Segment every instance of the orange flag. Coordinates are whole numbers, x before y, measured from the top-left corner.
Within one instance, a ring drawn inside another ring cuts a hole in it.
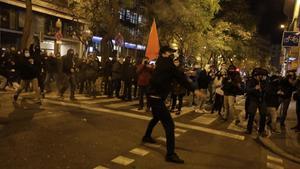
[[[160,47],[159,46],[159,42],[157,30],[156,25],[155,19],[154,18],[150,32],[147,46],[146,51],[146,57],[150,58],[149,59],[149,60],[153,60],[157,58],[159,54]]]

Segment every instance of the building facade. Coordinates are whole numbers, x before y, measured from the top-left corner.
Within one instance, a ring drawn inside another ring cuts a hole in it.
[[[49,53],[53,53],[56,50],[62,54],[60,55],[65,55],[68,49],[73,48],[77,54],[82,52],[82,46],[80,42],[77,38],[73,36],[73,29],[75,24],[76,24],[68,11],[68,5],[70,2],[70,0],[32,0],[33,19],[32,22],[32,32],[35,37],[39,37],[41,40],[41,48]],[[26,8],[24,0],[0,0],[0,18],[1,16],[0,25],[0,41],[1,47],[7,48],[13,46],[19,48],[21,43],[22,31],[24,26],[25,20],[25,16]],[[62,35],[60,48],[56,49],[56,45],[55,43],[57,39],[55,36],[58,30],[56,26],[58,21],[62,24],[61,31]],[[84,22],[81,23],[84,27]]]

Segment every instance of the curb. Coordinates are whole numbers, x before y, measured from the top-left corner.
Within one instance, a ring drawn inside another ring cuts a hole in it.
[[[290,160],[299,164],[300,164],[300,158],[299,158],[295,156],[290,154],[283,150],[274,143],[268,138],[258,137],[258,141],[264,146],[276,154],[280,156]]]

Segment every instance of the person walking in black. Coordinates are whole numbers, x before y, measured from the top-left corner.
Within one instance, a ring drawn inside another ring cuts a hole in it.
[[[178,115],[182,114],[181,113],[181,109],[183,104],[183,98],[184,96],[187,92],[185,88],[176,81],[175,80],[172,84],[172,90],[171,95],[172,101],[171,112],[175,112],[176,104],[178,99],[179,104],[178,102],[177,109],[178,109],[175,114]],[[173,62],[177,69],[178,69],[183,72],[184,72],[184,69],[181,64],[179,60],[179,57],[175,58],[174,58]]]
[[[52,53],[48,58],[47,56],[47,59],[45,61],[46,72],[45,85],[46,92],[51,92],[52,90],[50,86],[51,80],[56,81],[57,78],[56,75],[58,72],[58,63],[57,63],[58,61],[56,57],[57,56]]]
[[[40,91],[40,89],[38,83],[38,77],[40,73],[39,68],[39,64],[35,57],[31,55],[28,49],[24,49],[17,60],[16,68],[21,80],[20,85],[15,93],[13,97],[13,102],[16,103],[20,93],[25,89],[29,87],[30,83],[32,83],[32,87],[35,92],[36,98],[36,103],[41,104]]]
[[[108,97],[112,97],[113,95],[113,88],[112,73],[112,69],[115,62],[111,56],[105,63],[104,65],[103,72],[104,89],[104,94],[108,96]]]
[[[123,100],[131,101],[132,99],[132,85],[134,77],[135,71],[134,65],[131,63],[131,59],[130,56],[127,56],[125,59],[125,61],[122,68],[122,78],[124,82],[124,90],[123,94],[122,99]]]
[[[178,70],[174,64],[170,55],[176,51],[167,46],[163,46],[160,50],[160,55],[156,63],[156,67],[153,73],[152,77],[150,81],[149,93],[148,94],[150,107],[151,107],[153,118],[149,123],[146,131],[142,141],[148,143],[157,143],[151,136],[153,129],[159,121],[161,122],[165,131],[167,148],[166,161],[170,162],[179,163],[184,163],[184,160],[180,159],[178,155],[174,151],[175,147],[174,128],[174,123],[169,111],[165,104],[165,101],[170,91],[173,79],[175,79],[181,84],[192,91],[195,90],[191,83],[187,80],[187,78],[184,73]],[[199,90],[194,93],[199,96],[201,95]]]
[[[280,112],[281,117],[280,118],[280,124],[283,129],[285,126],[285,122],[287,115],[288,110],[291,100],[292,94],[295,90],[295,88],[296,76],[293,74],[288,74],[281,82],[280,86],[280,90],[284,93],[283,94],[281,98],[281,102],[282,106]]]
[[[296,132],[300,132],[300,81],[298,78],[295,86],[296,87],[296,91],[293,96],[293,98],[296,102],[296,112],[297,118],[296,125],[290,129],[296,130],[294,131]]]
[[[113,61],[115,61],[112,66],[112,87],[113,85],[112,93],[112,97],[114,92],[115,92],[115,97],[119,98],[120,96],[121,85],[122,75],[123,59],[122,57],[121,57],[116,60]]]
[[[266,98],[265,94],[266,90],[267,83],[265,79],[264,81],[264,76],[267,76],[267,71],[263,69],[259,68],[255,68],[252,73],[252,77],[248,82],[246,89],[248,99],[248,110],[249,116],[246,134],[250,134],[252,133],[253,125],[254,120],[257,109],[259,110],[260,117],[259,126],[259,136],[265,137],[266,135],[265,131],[266,115],[267,111]]]
[[[69,49],[67,52],[67,55],[63,56],[62,59],[62,68],[63,72],[67,78],[69,83],[70,89],[70,100],[76,100],[75,97],[76,81],[75,76],[75,72],[77,68],[77,66],[75,62],[74,50],[73,49]],[[67,88],[67,85],[65,85],[61,88],[60,93],[60,98],[63,99],[63,95]]]

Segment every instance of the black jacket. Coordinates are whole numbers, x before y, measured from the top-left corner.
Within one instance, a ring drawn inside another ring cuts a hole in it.
[[[281,97],[284,99],[290,99],[292,95],[293,91],[297,90],[296,89],[290,82],[289,84],[289,80],[286,78],[282,80],[280,85],[280,89],[284,92],[284,95]]]
[[[198,85],[199,89],[208,89],[209,84],[211,80],[211,78],[206,71],[207,70],[204,70],[200,72],[198,76]]]
[[[18,59],[17,66],[17,72],[19,72],[19,75],[22,80],[31,80],[38,77],[40,72],[39,70],[39,66],[34,59],[35,58],[31,56],[29,57],[25,57],[24,54],[21,54],[20,58]]]
[[[76,65],[75,64],[75,60],[74,56],[70,55],[66,54],[68,55],[63,56],[62,59],[62,68],[63,72],[67,74],[71,74],[72,73],[71,70],[73,68],[75,72]]]
[[[274,107],[278,108],[280,103],[279,102],[279,95],[277,93],[279,90],[279,81],[272,81],[274,82],[269,82],[267,85],[265,94],[265,98],[267,106],[268,107]]]
[[[127,81],[132,81],[135,76],[136,72],[135,74],[135,69],[134,65],[129,62],[124,62],[124,63],[122,67],[122,80]]]
[[[249,99],[249,101],[252,101],[258,103],[265,103],[265,95],[267,82],[266,81],[262,81],[260,82],[257,80],[253,78],[249,79],[246,85],[247,99]],[[256,85],[257,85],[260,84],[261,86],[261,91],[255,89]]]
[[[187,78],[184,73],[177,69],[173,62],[171,58],[167,58],[160,56],[157,61],[156,63],[156,67],[152,75],[152,77],[150,81],[149,94],[152,95],[159,96],[164,100],[166,99],[171,89],[172,89],[171,84],[174,79],[186,88],[192,91],[193,90],[195,89],[192,85],[187,79]]]
[[[52,57],[48,57],[46,61],[46,69],[48,73],[57,73],[58,71],[58,63],[57,58]]]

